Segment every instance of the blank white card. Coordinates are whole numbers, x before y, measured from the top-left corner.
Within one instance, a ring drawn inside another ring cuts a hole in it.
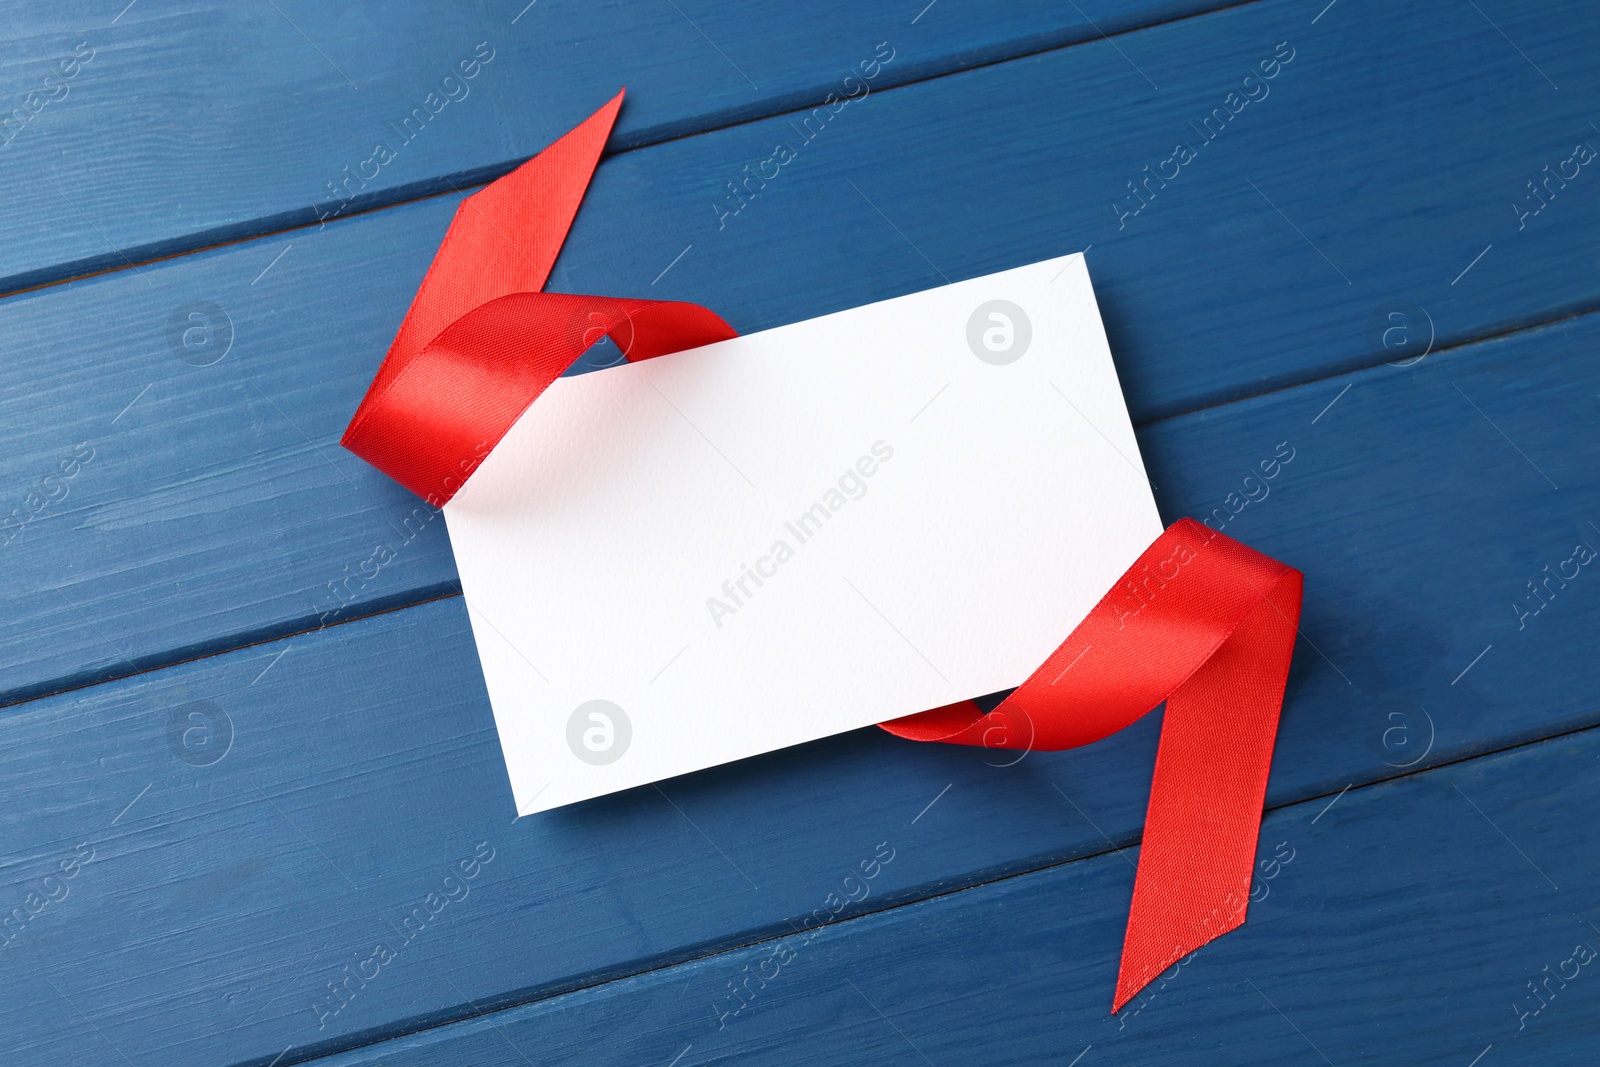
[[[676,354],[557,381],[531,406],[444,510],[518,813],[524,815],[1016,686],[1040,665],[1162,530],[1104,334],[1083,256],[1073,255],[904,296]]]

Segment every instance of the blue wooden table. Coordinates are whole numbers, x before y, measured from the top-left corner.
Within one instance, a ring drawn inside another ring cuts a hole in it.
[[[4,2],[0,56],[0,648],[0,1064],[163,1065],[881,1063],[1590,1065],[1600,1059],[1600,673],[1594,652],[1600,616],[1600,262],[1600,11],[1576,0],[1112,0],[753,5],[720,0],[413,2],[406,9],[287,0]],[[1084,248],[1163,517],[1197,516],[1306,573],[1306,606],[1274,764],[1249,923],[1172,969],[1118,1016],[1108,1014],[1160,717],[1091,747],[1002,766],[986,751],[904,743],[871,729],[522,820],[514,810],[442,520],[337,444],[462,194],[511,169],[624,85],[630,97],[550,288],[701,301],[747,332]],[[1242,479],[1272,456],[1283,466],[1264,495]],[[775,177],[750,179],[781,143],[791,149]]]

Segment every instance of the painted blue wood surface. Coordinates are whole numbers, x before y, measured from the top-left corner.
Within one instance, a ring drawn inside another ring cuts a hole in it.
[[[1154,720],[1085,751],[1032,755],[1010,768],[992,752],[911,745],[869,730],[712,771],[513,823],[510,797],[460,598],[452,598],[21,705],[0,723],[0,767],[19,797],[0,821],[14,858],[3,889],[16,896],[83,840],[99,851],[106,882],[86,881],[71,922],[44,921],[8,949],[19,967],[48,975],[126,1053],[175,1063],[266,1062],[292,1043],[298,1057],[412,1030],[778,934],[811,910],[840,865],[868,856],[887,825],[937,799],[938,828],[927,848],[897,859],[876,883],[871,906],[908,901],[1137,840],[1154,749]],[[1600,393],[1599,315],[1522,333],[1159,422],[1142,433],[1161,494],[1203,517],[1284,441],[1294,450],[1264,499],[1246,505],[1224,529],[1308,571],[1308,599],[1268,799],[1274,806],[1596,722],[1596,668],[1586,649],[1600,613],[1580,574],[1519,631],[1511,606],[1544,564],[1566,559],[1598,502],[1593,452],[1565,433]],[[482,840],[498,851],[482,882],[439,939],[418,938],[398,965],[329,1020],[316,1009],[330,982]],[[0,1005],[0,1022],[31,1055],[54,1062],[93,1062],[96,1049],[62,1027],[55,991],[36,983]],[[78,979],[59,963],[101,954],[118,945],[108,967]],[[1509,445],[1468,401],[1473,396],[1517,442]],[[1447,565],[1417,546],[1449,543]]]
[[[837,1],[758,6],[727,0],[651,3],[484,0],[336,6],[307,0],[244,4],[222,0],[186,5],[11,1],[1,5],[0,162],[9,178],[1,209],[0,292],[103,270],[484,181],[534,153],[627,84],[634,94],[612,145],[617,151],[786,111],[808,111],[833,95],[853,95],[1221,6],[1223,0],[1087,0],[1066,6],[1028,0],[931,8],[922,0],[868,6]],[[868,83],[844,83],[865,62],[875,75]],[[878,42],[888,42],[892,62],[880,68]]]
[[[964,277],[1091,245],[1091,264],[1131,410],[1143,420],[1390,357],[1380,340],[1393,312],[1438,346],[1595,303],[1595,274],[1578,269],[1600,222],[1600,199],[1565,193],[1517,234],[1506,190],[1520,190],[1526,163],[1584,124],[1586,66],[1554,93],[1498,34],[1425,5],[1390,14],[1347,0],[1314,27],[1296,4],[1262,3],[1127,35],[1119,45],[1172,75],[1158,100],[1128,93],[1129,67],[1104,41],[880,93],[840,114],[772,188],[717,230],[712,193],[791,126],[785,117],[627,153],[603,165],[552,283],[571,292],[654,293],[710,303],[742,330],[760,328],[936,284],[940,274]],[[0,640],[29,650],[0,664],[0,689],[15,700],[268,638],[448,592],[456,579],[440,523],[406,542],[404,554],[344,610],[327,587],[397,532],[415,502],[335,445],[443,232],[452,204],[444,198],[4,301],[0,306],[0,411],[12,446],[0,459],[12,511],[77,442],[104,442],[97,464],[4,551],[19,590],[0,617]],[[1297,56],[1273,78],[1272,96],[1249,106],[1174,188],[1117,231],[1110,205],[1127,169],[1229,90],[1238,72],[1290,37]],[[1347,73],[1360,64],[1412,63],[1411,93],[1432,100],[1428,130],[1446,154],[1410,152],[1411,126],[1374,118],[1388,89]],[[215,367],[191,367],[170,346],[170,326],[203,305],[202,315],[227,316],[233,348]],[[1471,110],[1451,106],[1467,59],[1494,84],[1518,87]],[[1583,45],[1585,23],[1570,19],[1547,64]],[[1387,191],[1362,199],[1337,186],[1381,171]],[[1294,226],[1338,261],[1350,251],[1348,286]],[[1481,233],[1498,244],[1458,279],[1482,246],[1460,236]],[[1292,225],[1249,187],[1264,180]],[[1441,166],[1458,176],[1448,191],[1438,185]],[[1411,38],[1434,45],[1401,57]],[[1388,33],[1364,33],[1380,17]]]
[[[122,680],[11,707],[0,718],[4,900],[68,888],[6,938],[5,1062],[281,1065],[661,966],[673,969],[350,1054],[365,1062],[494,1062],[516,1042],[534,1059],[673,1058],[678,1028],[712,1020],[697,982],[748,955],[675,963],[782,934],[902,824],[919,844],[882,869],[858,914],[1005,879],[836,928],[824,973],[775,1012],[742,1012],[728,1057],[922,1062],[866,1009],[828,998],[849,975],[915,1040],[942,1024],[934,1061],[1038,1062],[1086,1020],[1101,1028],[1130,877],[1116,856],[1022,874],[1137,840],[1157,723],[1088,749],[996,768],[993,754],[903,744],[869,730],[516,824],[458,597],[352,622],[355,616],[448,593],[454,577],[441,524],[403,534],[412,503],[333,444],[419,278],[451,208],[444,198],[0,302],[0,479],[19,506],[62,493],[1,546],[0,684],[13,700],[121,674]],[[1600,324],[1588,315],[1484,343],[1462,341],[1597,306],[1591,260],[1597,217],[1581,171],[1534,214],[1526,182],[1562,165],[1592,111],[1594,16],[1584,7],[1260,3],[881,93],[850,107],[720,231],[712,196],[796,117],[651,143],[802,102],[872,13],[696,22],[773,59],[759,95],[670,35],[666,9],[565,10],[541,2],[578,36],[639,18],[617,54],[640,70],[619,143],[648,146],[606,162],[554,282],[559,289],[666,294],[710,303],[747,330],[1095,244],[1090,261],[1163,513],[1225,518],[1227,531],[1308,571],[1308,606],[1268,803],[1287,803],[1596,723],[1595,604],[1582,576],[1534,592],[1599,518],[1591,422]],[[1310,958],[1265,992],[1321,1046],[1355,990],[1369,1015],[1418,1004],[1404,1062],[1469,1062],[1423,1039],[1466,1035],[1479,1010],[1481,960],[1507,961],[1509,988],[1566,956],[1535,957],[1522,869],[1483,823],[1477,837],[1439,836],[1453,814],[1411,791],[1453,776],[1518,843],[1589,850],[1591,754],[1562,763],[1501,756],[1347,795],[1327,818],[1365,811],[1299,922],[1268,928],[1276,901],[1186,969],[1231,964],[1177,1013],[1160,1000],[1095,1049],[1132,1062],[1273,1060],[1313,1055],[1229,999],[1265,958]],[[0,149],[0,161],[62,187],[19,183],[0,275],[54,279],[113,262],[81,197],[119,219],[113,241],[168,251],[285,225],[308,206],[299,185],[450,43],[397,16],[373,96],[335,104],[336,73],[287,31],[232,83],[162,79],[152,55],[174,66],[279,17],[267,10],[143,11],[120,19],[146,18],[21,132],[59,138],[42,157]],[[451,171],[431,142],[399,160],[373,204],[492,174],[568,123],[617,78],[600,63],[560,59],[559,33],[492,62],[541,99],[572,100],[570,117],[502,98],[454,134],[481,170]],[[890,66],[917,78],[1082,36],[1080,13],[964,11]],[[1107,190],[1163,159],[1173,129],[1204,118],[1251,65],[1286,39],[1296,58],[1121,231]],[[448,894],[481,841],[495,856],[347,1007],[328,991],[431,892]],[[406,550],[352,611],[318,596],[381,539]],[[217,347],[170,345],[169,322],[198,303],[226,309],[233,347],[211,367]],[[267,127],[252,175],[205,154],[220,123]],[[1558,1022],[1566,999],[1531,1023],[1556,1036],[1522,1056],[1580,1063],[1582,1022]],[[1420,364],[1338,373],[1419,350],[1383,350],[1391,310],[1436,343]],[[1412,1019],[1349,1031],[1334,1061],[1379,1056]],[[324,17],[343,48],[379,17],[281,5],[306,31]],[[123,134],[131,163],[107,151],[109,120],[138,100],[161,120]],[[1264,499],[1242,478],[1283,443],[1295,451]],[[1496,894],[1512,903],[1506,925],[1440,923]],[[991,921],[1033,915],[1050,934],[1008,943]],[[1392,961],[1397,916],[1417,911],[1423,931]],[[1445,1003],[1425,999],[1443,969],[1462,978]],[[73,21],[66,17],[24,39],[23,54]],[[1495,773],[1488,800],[1459,775]],[[304,103],[318,120],[283,130]]]
[[[809,932],[330,1058],[326,1067],[565,1064],[723,1064],[1070,1064],[1225,1064],[1586,1065],[1594,1062],[1600,997],[1600,916],[1591,887],[1600,873],[1600,737],[1592,732],[1442,769],[1273,812],[1265,820],[1255,894],[1247,925],[1196,953],[1115,1018],[1107,1011],[1137,850],[1095,857]],[[915,826],[911,806],[881,827],[898,863],[922,850],[938,808]],[[833,886],[826,874],[816,881],[819,901]]]

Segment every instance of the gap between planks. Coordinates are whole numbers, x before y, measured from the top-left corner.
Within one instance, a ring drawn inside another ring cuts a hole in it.
[[[91,677],[69,675],[58,688],[28,694],[12,701],[0,693],[0,715],[45,699],[149,673],[327,630],[462,595],[459,589],[435,587],[416,591],[419,595],[389,603],[377,603],[365,611],[356,609],[334,623],[277,630],[267,629],[221,638],[213,643],[180,649],[163,659],[154,660],[141,667],[123,657],[128,671]],[[1134,423],[1135,430],[1263,397],[1371,371],[1388,364],[1383,359],[1371,363],[1235,397]],[[1533,332],[1600,312],[1599,305],[1528,323],[1486,331],[1482,335],[1441,345],[1429,355],[1441,355],[1470,346]]]
[[[455,194],[466,194],[490,184],[532,157],[525,157],[474,169],[471,176],[444,174],[375,194],[370,204],[344,212],[332,223],[320,219],[290,223],[287,216],[314,209],[311,204],[226,227],[214,227],[153,245],[111,250],[122,261],[97,269],[79,267],[73,262],[43,265],[23,274],[45,274],[58,268],[62,275],[0,291],[0,300],[176,259],[339,222]],[[1268,0],[1226,0],[1204,10],[1178,14],[1105,33],[1091,24],[1092,35],[1055,43],[1004,51],[992,57],[964,63],[959,55],[950,56],[951,67],[886,83],[875,92],[891,92],[981,69],[1097,43],[1178,24],[1261,4]],[[674,133],[654,133],[648,128],[601,155],[603,160],[650,148],[806,112],[826,102],[816,97],[794,94],[774,98],[762,111],[728,110],[704,116],[705,127]],[[102,256],[75,263],[95,262]],[[175,243],[178,247],[157,251]]]
[[[797,935],[794,931],[786,930],[714,949],[697,951],[635,970],[565,985],[518,999],[486,1011],[474,1010],[412,1028],[397,1027],[387,1035],[361,1039],[284,1062],[277,1067],[294,1067],[441,1030],[481,1018],[493,1021],[495,1016],[577,993],[599,990],[694,963],[732,954]],[[1424,767],[1410,768],[1369,780],[1350,783],[1338,791],[1328,791],[1264,807],[1263,822],[1268,814],[1310,805],[1330,797],[1336,802],[1351,792],[1373,788],[1494,757],[1555,743],[1587,733],[1600,734],[1600,724],[1590,724],[1446,760]],[[1002,874],[979,877],[969,883],[952,886],[918,896],[888,901],[881,906],[827,923],[828,927],[839,927],[887,915],[906,907],[951,897],[1119,853],[1142,843],[1142,831],[1120,846],[1110,842],[1106,848],[1054,862],[1046,862]]]

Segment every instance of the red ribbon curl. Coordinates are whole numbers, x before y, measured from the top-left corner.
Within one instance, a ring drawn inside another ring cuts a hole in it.
[[[1244,921],[1273,746],[1302,601],[1302,574],[1190,519],[1181,519],[1155,541],[1038,670],[988,714],[969,701],[886,722],[881,728],[904,738],[1000,748],[1056,750],[1086,745],[1121,729],[1165,700],[1166,706],[1113,1009],[1114,1013],[1171,964]],[[435,505],[442,506],[537,397],[604,333],[634,362],[734,337],[736,332],[710,310],[688,303],[542,293],[622,103],[622,94],[524,165],[463,201],[381,367],[341,443]]]

